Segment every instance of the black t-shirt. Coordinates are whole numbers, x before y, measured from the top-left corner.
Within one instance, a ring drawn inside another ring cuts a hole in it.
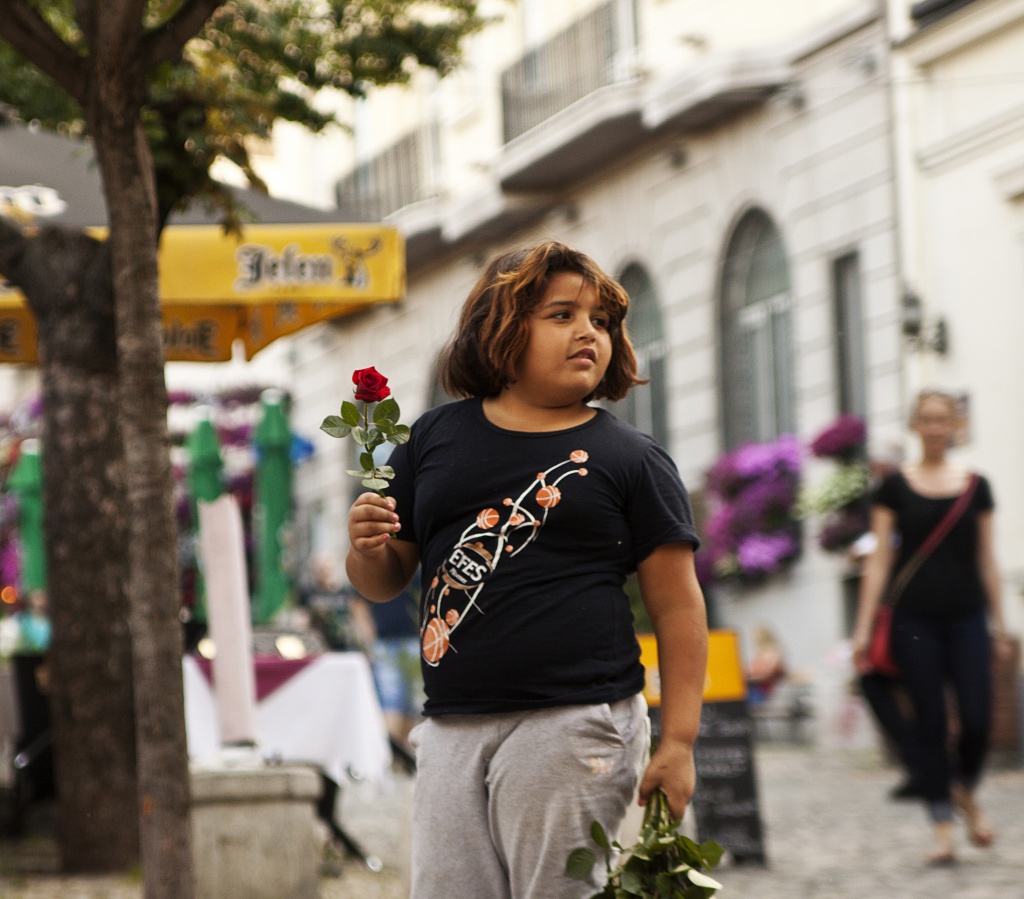
[[[897,604],[901,612],[931,619],[948,619],[980,612],[986,608],[986,597],[978,561],[978,514],[994,508],[991,488],[986,478],[980,476],[974,495],[961,517],[908,583]],[[896,512],[896,526],[900,539],[898,558],[893,571],[893,577],[925,541],[956,501],[956,496],[936,498],[925,496],[914,490],[901,472],[896,471],[886,477],[874,493],[874,502]]]
[[[390,463],[396,472],[391,489],[403,527],[398,537],[417,542],[423,569],[420,628],[427,714],[482,713],[611,701],[632,696],[643,688],[644,676],[624,582],[636,565],[662,544],[683,540],[698,545],[687,495],[671,458],[650,438],[603,410],[581,426],[554,432],[510,432],[487,421],[479,398],[444,405],[424,414],[413,426],[410,442],[393,452]]]

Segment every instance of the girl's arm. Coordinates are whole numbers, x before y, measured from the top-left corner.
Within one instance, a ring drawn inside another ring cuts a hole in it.
[[[895,557],[893,542],[896,516],[894,511],[885,506],[873,505],[871,511],[871,525],[875,540],[875,548],[865,561],[860,587],[858,609],[852,642],[855,666],[860,670],[867,670],[867,655],[875,614],[887,583]]]
[[[411,541],[391,539],[400,530],[401,525],[394,511],[395,502],[393,498],[380,496],[374,493],[364,493],[357,498],[350,511],[348,524],[350,544],[346,560],[346,569],[350,582],[363,597],[375,602],[386,602],[398,596],[410,583],[419,561],[418,546]]]
[[[640,785],[640,803],[644,803],[656,788],[661,788],[667,797],[672,814],[681,819],[694,791],[696,778],[693,751],[699,728],[703,689],[706,676],[708,645],[706,611],[703,596],[695,574],[692,544],[678,542],[660,546],[638,565],[637,573],[643,602],[655,629],[661,682],[661,736],[659,745],[649,763]]]
[[[1002,588],[994,548],[994,514],[989,510],[978,514],[978,562],[982,581],[986,594],[991,630],[996,641],[996,652],[1001,655],[1010,650],[1004,640],[1007,636],[1003,615],[1001,596]]]

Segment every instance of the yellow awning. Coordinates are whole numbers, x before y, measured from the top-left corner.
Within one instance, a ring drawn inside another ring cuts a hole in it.
[[[159,285],[167,361],[225,361],[231,359],[234,340],[243,340],[246,359],[276,339],[320,321],[341,316],[373,304],[399,301],[405,292],[404,243],[396,228],[372,224],[245,225],[241,235],[229,235],[216,225],[175,225],[164,229],[159,256]],[[0,362],[27,363],[37,362],[35,321],[19,292],[0,283]]]

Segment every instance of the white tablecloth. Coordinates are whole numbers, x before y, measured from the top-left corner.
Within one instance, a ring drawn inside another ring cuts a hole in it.
[[[311,762],[321,766],[337,783],[344,785],[351,777],[380,781],[389,768],[392,756],[386,728],[367,660],[361,653],[328,653],[318,657],[256,705],[257,737],[261,753],[266,757],[276,757],[285,763]],[[212,689],[193,658],[186,656],[183,661],[186,724],[189,756],[199,762],[215,754],[219,748],[218,716]]]

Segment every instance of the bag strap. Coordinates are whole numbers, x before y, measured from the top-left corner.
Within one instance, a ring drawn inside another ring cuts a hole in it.
[[[883,599],[884,604],[894,606],[913,577],[921,566],[944,539],[963,515],[974,496],[979,479],[978,475],[972,472],[969,477],[967,486],[941,520],[909,560],[907,560],[893,579]]]

